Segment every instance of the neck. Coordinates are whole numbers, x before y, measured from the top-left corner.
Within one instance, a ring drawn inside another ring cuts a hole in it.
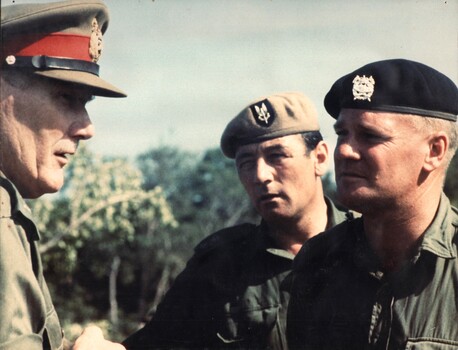
[[[281,219],[277,222],[267,222],[269,228],[270,234],[275,240],[280,248],[290,252],[295,255],[298,253],[304,243],[309,239],[325,230],[328,223],[328,219],[327,206],[323,194],[320,199],[310,207],[312,208],[306,210],[306,213],[299,218]]]
[[[363,214],[364,222],[364,229],[369,243],[372,248],[382,263],[382,269],[387,272],[398,270],[415,255],[422,235],[433,220],[439,205],[440,198],[440,194],[433,197],[429,196],[425,196],[418,198],[410,204],[402,207],[394,206],[391,210],[386,210],[382,213],[373,213]]]

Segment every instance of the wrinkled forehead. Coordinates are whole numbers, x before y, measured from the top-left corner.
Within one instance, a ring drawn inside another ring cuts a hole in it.
[[[393,131],[410,129],[412,132],[417,128],[418,124],[425,119],[421,116],[406,114],[369,110],[351,109],[343,108],[340,112],[334,127],[335,131],[342,129],[380,129]]]
[[[302,152],[305,148],[305,144],[301,135],[302,134],[295,134],[271,139],[259,142],[242,145],[238,146],[235,156],[236,161],[242,157],[260,155],[266,152],[276,151],[283,150],[293,152]]]

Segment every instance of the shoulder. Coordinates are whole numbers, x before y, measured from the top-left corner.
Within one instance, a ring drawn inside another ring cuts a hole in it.
[[[306,242],[294,260],[293,268],[296,272],[302,270],[305,266],[312,265],[323,265],[330,261],[334,261],[340,256],[350,253],[354,246],[354,242],[356,238],[356,234],[362,227],[362,218],[357,218],[355,219],[349,219],[318,235],[312,238]]]
[[[236,244],[250,237],[256,230],[258,226],[257,225],[245,223],[240,225],[222,229],[210,235],[201,241],[195,248],[195,255],[201,255],[207,253],[221,247],[226,247],[230,245]]]
[[[185,268],[180,274],[174,284],[173,293],[181,294],[181,289],[185,289],[191,286],[195,291],[209,288],[216,285],[220,288],[227,285],[233,286],[235,280],[240,277],[240,272],[246,267],[245,263],[249,252],[254,246],[250,237],[256,236],[257,226],[253,224],[244,224],[223,229],[210,235],[200,242],[195,248],[194,254],[188,261]]]
[[[458,227],[458,208],[457,208],[453,206],[451,206],[451,210],[453,214],[452,222],[453,226]]]
[[[341,206],[337,206],[329,197],[325,196],[325,201],[327,205],[328,209],[328,219],[330,222],[330,227],[333,227],[347,220],[353,220],[353,219],[361,216],[360,214],[354,211],[348,209]]]
[[[0,178],[0,217],[3,218],[7,218],[12,216],[12,202],[11,204],[12,199],[13,199],[11,194],[12,190],[9,182],[5,179],[1,177]]]

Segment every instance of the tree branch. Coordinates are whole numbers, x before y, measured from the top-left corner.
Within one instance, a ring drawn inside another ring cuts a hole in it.
[[[69,235],[88,219],[96,213],[102,210],[121,202],[130,200],[135,199],[139,200],[148,198],[153,196],[156,194],[148,192],[143,192],[131,191],[120,194],[112,196],[104,200],[99,202],[95,205],[87,210],[75,220],[72,221],[66,230],[64,230],[55,236],[47,242],[40,246],[39,250],[41,254],[45,253],[47,251],[57,245],[58,242],[64,237]]]

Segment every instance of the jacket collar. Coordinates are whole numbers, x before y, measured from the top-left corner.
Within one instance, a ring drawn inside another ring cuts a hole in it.
[[[32,212],[12,182],[0,171],[0,218],[10,218],[14,220],[18,220],[24,228],[30,241],[39,240],[40,238],[39,232],[33,220]]]
[[[439,206],[434,220],[424,233],[423,240],[420,247],[420,250],[426,250],[442,258],[457,258],[456,248],[453,247],[453,240],[458,231],[458,211],[456,208],[452,207],[449,200],[443,192],[442,192]]]

